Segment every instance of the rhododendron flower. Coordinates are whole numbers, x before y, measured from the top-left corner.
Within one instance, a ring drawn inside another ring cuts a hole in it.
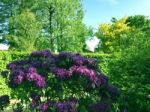
[[[14,87],[12,89],[18,86],[19,92],[23,90],[23,96],[25,91],[26,93],[27,102],[30,101],[29,106],[30,104],[30,110],[44,112],[56,111],[57,112],[77,112],[82,111],[79,104],[83,105],[83,109],[85,105],[85,110],[92,112],[111,112],[111,106],[114,101],[116,101],[119,96],[119,91],[114,86],[110,85],[108,81],[108,77],[102,74],[98,67],[97,60],[95,59],[84,57],[79,54],[68,52],[62,52],[58,54],[53,54],[48,50],[44,50],[42,51],[36,51],[32,53],[24,59],[11,62],[7,66],[8,72],[8,76],[6,76],[3,71],[3,75],[10,80],[8,80],[10,87]],[[89,99],[95,95],[96,101],[91,99]],[[69,100],[68,97],[72,97]],[[2,99],[0,96],[0,100]],[[24,98],[20,100],[24,100]],[[23,84],[23,86],[20,85]]]

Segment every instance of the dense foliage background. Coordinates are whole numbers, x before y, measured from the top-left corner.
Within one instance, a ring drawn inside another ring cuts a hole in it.
[[[141,53],[137,54],[136,54],[132,51],[133,52],[132,55],[128,53],[129,52],[131,52],[130,49],[129,49],[126,54],[114,55],[94,53],[83,53],[82,55],[87,57],[94,58],[98,59],[100,63],[99,66],[99,67],[102,71],[106,73],[109,78],[111,83],[112,83],[117,87],[118,87],[121,93],[120,100],[119,98],[119,103],[116,104],[116,109],[119,107],[123,109],[127,110],[130,112],[134,111],[141,112],[143,111],[148,112],[150,107],[149,106],[150,102],[149,101],[149,94],[150,88],[149,79],[147,74],[150,72],[148,70],[149,66],[149,62],[150,62],[148,57],[143,58],[139,57]],[[13,60],[23,59],[25,56],[29,54],[30,53],[21,52],[23,53],[17,52],[1,52],[1,71],[6,70],[6,65]],[[1,86],[0,88],[4,91],[1,91],[1,95],[3,95],[8,94],[8,95],[12,94],[12,91],[8,86],[5,79],[1,75]],[[135,107],[136,108],[131,108],[131,107]],[[135,58],[135,62],[134,60]],[[144,60],[144,64],[143,62]]]
[[[11,48],[7,51],[0,51],[0,70],[1,74],[0,79],[0,95],[4,95],[0,99],[6,101],[6,105],[2,102],[0,102],[2,106],[8,106],[8,96],[15,97],[12,95],[21,96],[27,93],[20,94],[18,91],[18,94],[14,94],[12,89],[8,85],[7,80],[4,78],[7,72],[1,72],[6,70],[6,65],[14,60],[18,60],[26,58],[31,52],[37,50],[48,49],[53,52],[70,51],[78,53],[81,53],[81,55],[90,58],[95,58],[99,61],[98,68],[109,77],[109,81],[119,89],[121,94],[118,102],[113,104],[113,112],[119,111],[119,107],[121,112],[149,112],[150,108],[150,80],[149,82],[150,74],[150,19],[146,16],[142,15],[138,15],[126,17],[122,17],[121,19],[117,19],[113,17],[109,23],[104,23],[100,24],[97,31],[91,27],[87,27],[82,21],[83,20],[84,12],[81,0],[0,0],[0,38],[0,43],[8,44]],[[96,49],[94,53],[89,53],[85,48],[85,39],[92,36],[96,36],[102,41]],[[17,104],[17,100],[10,100],[10,104]],[[18,107],[22,108],[20,104]]]
[[[0,14],[1,17],[0,22],[1,29],[0,33],[3,37],[3,41],[7,42],[10,44],[10,48],[13,49],[22,51],[23,50],[30,51],[38,49],[43,49],[47,48],[51,50],[52,51],[65,51],[63,50],[72,51],[82,51],[84,44],[85,39],[89,32],[88,28],[84,25],[82,21],[83,17],[83,10],[82,5],[80,0],[31,0],[33,1],[25,0],[1,0],[0,2],[1,10],[2,10]],[[30,46],[26,47],[30,42]]]

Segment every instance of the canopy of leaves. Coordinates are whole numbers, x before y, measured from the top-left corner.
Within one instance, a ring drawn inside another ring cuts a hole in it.
[[[82,51],[82,50],[84,43],[84,39],[86,32],[86,28],[84,24],[82,23],[83,15],[83,10],[81,2],[81,0],[18,0],[3,0],[0,2],[1,8],[2,6],[3,11],[0,16],[4,19],[0,21],[0,25],[2,25],[7,29],[3,29],[3,36],[5,37],[7,33],[11,34],[11,36],[17,36],[14,33],[16,26],[20,25],[14,21],[18,21],[20,19],[17,19],[20,15],[28,9],[29,10],[34,14],[36,20],[40,25],[41,27],[40,38],[38,38],[37,42],[38,46],[33,46],[38,49],[42,49],[47,48],[52,50],[50,51],[61,51],[65,50],[70,51]],[[25,38],[22,35],[25,33],[25,35],[30,32],[25,32],[22,30],[20,30],[21,35],[17,34],[20,38]],[[18,46],[10,44],[15,48],[18,49]],[[24,22],[29,19],[25,19],[27,20],[21,20],[20,23]],[[36,28],[36,24],[32,24],[32,26]],[[26,24],[26,25],[25,29],[30,24]],[[12,43],[10,40],[12,39],[9,39],[10,43]],[[13,26],[11,25],[9,24],[13,24]]]
[[[121,45],[122,39],[124,39],[126,35],[130,32],[131,29],[130,28],[126,23],[126,19],[125,17],[111,24],[107,24],[107,23],[102,24],[99,26],[99,30],[97,34],[97,35],[101,40],[102,41],[101,48],[104,52],[109,52],[109,53],[114,51],[115,50],[119,50],[119,48]]]
[[[9,35],[7,35],[7,39],[10,43],[11,47],[16,49],[26,51],[30,51],[35,50],[35,47],[36,41],[39,36],[40,32],[40,28],[39,24],[36,20],[34,14],[28,10],[25,11],[21,13],[21,14],[10,18],[9,21],[9,29],[14,29],[10,31],[12,32],[9,32]]]

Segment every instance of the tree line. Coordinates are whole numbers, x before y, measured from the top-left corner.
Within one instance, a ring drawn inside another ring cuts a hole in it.
[[[0,10],[1,8],[0,17],[1,17],[0,22],[0,34],[2,38],[1,41],[7,41],[9,44],[11,49],[21,50],[26,51],[30,51],[38,49],[43,49],[47,48],[51,50],[52,51],[65,51],[63,50],[72,51],[82,51],[84,44],[83,40],[84,41],[87,34],[87,27],[83,24],[82,20],[84,15],[81,0],[1,0],[0,3]]]

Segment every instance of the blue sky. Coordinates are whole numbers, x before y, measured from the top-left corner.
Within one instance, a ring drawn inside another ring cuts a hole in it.
[[[150,16],[150,0],[83,0],[84,16],[84,22],[87,26],[91,26],[95,28],[97,28],[99,24],[107,22],[110,22],[111,18],[114,17],[118,19],[124,16],[136,15],[141,14],[141,15]]]

